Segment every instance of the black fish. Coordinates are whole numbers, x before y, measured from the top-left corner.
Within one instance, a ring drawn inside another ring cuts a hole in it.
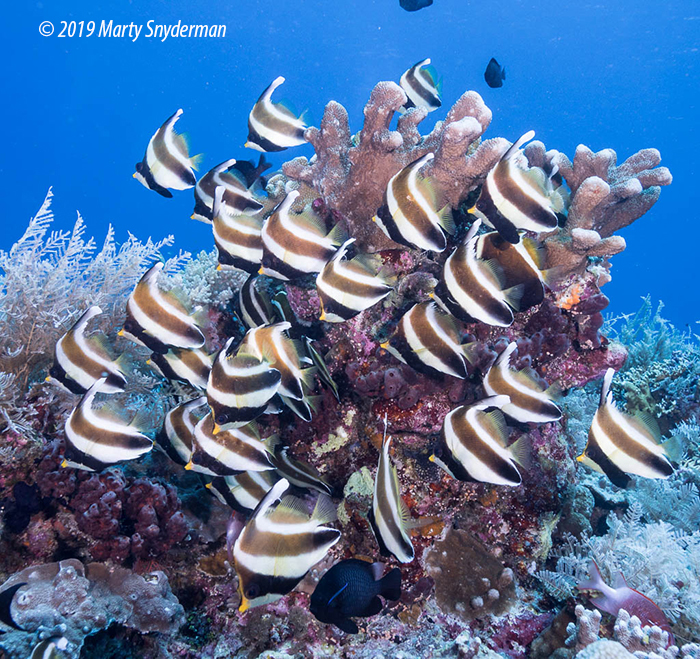
[[[261,182],[263,189],[267,182],[263,174],[266,170],[272,167],[272,164],[268,162],[263,153],[260,157],[257,165],[251,160],[237,160],[232,169],[240,173],[244,179],[249,189],[258,179],[262,179]]]
[[[399,568],[394,568],[381,579],[381,564],[373,564],[359,559],[347,559],[337,563],[321,578],[310,599],[310,611],[321,622],[333,624],[346,633],[357,634],[359,630],[352,617],[369,617],[381,612],[383,605],[378,595],[390,600],[398,600],[401,595],[401,572]]]
[[[413,12],[432,5],[434,0],[399,0],[399,3],[402,8],[409,12]]]
[[[499,88],[503,86],[503,82],[506,78],[506,73],[505,68],[500,65],[495,58],[491,58],[484,73],[485,82],[486,81],[490,88]]]
[[[25,582],[16,584],[6,589],[0,593],[0,621],[6,625],[15,629],[21,630],[22,628],[15,623],[11,615],[11,606],[14,596],[19,589],[28,584]]]

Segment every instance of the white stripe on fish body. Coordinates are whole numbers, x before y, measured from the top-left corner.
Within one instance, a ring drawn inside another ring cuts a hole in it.
[[[599,412],[596,412],[592,423],[591,430],[599,447],[608,458],[620,469],[626,473],[648,478],[666,478],[666,475],[660,476],[658,472],[644,463],[632,457],[619,448],[609,436],[603,430],[599,421]],[[612,400],[612,391],[608,395],[608,411],[614,424],[618,427],[619,431],[650,453],[668,460],[666,454],[662,446],[651,441],[629,422],[625,415],[620,412]]]
[[[253,227],[248,226],[241,222],[234,219],[239,216],[233,216],[226,218],[219,216],[212,223],[214,239],[219,246],[227,253],[231,256],[239,258],[250,263],[261,263],[263,255],[262,247],[258,248],[252,248],[225,239],[217,228],[217,224],[221,222],[228,226],[228,228],[247,235],[261,235],[261,231],[258,231]],[[221,268],[233,267],[221,263]]]
[[[462,379],[462,376],[453,370],[435,354],[422,344],[412,325],[412,317],[417,305],[416,305],[403,317],[401,323],[403,327],[406,340],[409,346],[422,362],[440,372],[448,374]],[[436,316],[436,308],[433,303],[426,308],[426,317],[432,329],[439,338],[452,349],[453,352],[461,356],[461,348],[446,334],[437,321]]]
[[[127,302],[127,308],[136,322],[144,332],[157,339],[162,343],[169,346],[187,348],[200,347],[201,344],[196,346],[191,344],[187,339],[152,320],[146,311],[142,310],[134,301],[132,293]],[[157,276],[163,267],[163,263],[157,263],[152,268],[136,286],[146,286],[155,304],[191,327],[197,327],[191,317],[181,311],[164,297],[157,284]]]
[[[237,476],[226,476],[223,477],[226,484],[237,502],[243,507],[250,510],[254,510],[261,501],[249,493],[239,482]],[[256,485],[268,493],[272,487],[263,475],[268,472],[245,472]]]
[[[155,182],[162,187],[177,190],[183,190],[194,187],[181,179],[177,173],[170,170],[163,163],[158,160],[153,146],[154,140],[161,128],[159,128],[149,142],[146,154],[146,162]],[[168,123],[164,131],[163,142],[170,156],[176,159],[183,169],[188,170],[194,175],[190,161],[187,157],[182,154],[174,141],[174,125],[179,119],[183,112],[180,108]]]
[[[455,278],[450,266],[451,262],[458,250],[455,250],[446,261],[443,271],[443,279],[449,292],[460,307],[473,318],[490,325],[506,327],[513,323],[504,324],[498,319],[489,314],[468,293]],[[476,258],[476,235],[467,242],[465,251],[467,256],[466,261],[470,271],[479,284],[497,301],[509,308],[502,291],[497,288],[483,273]]]
[[[238,540],[234,549],[235,562],[252,572],[260,575],[293,578],[303,577],[313,566],[324,558],[329,550],[340,538],[340,534],[332,541],[303,554],[272,556],[251,554],[241,549]],[[334,531],[332,527],[317,527],[315,532]]]
[[[546,286],[542,272],[537,264],[536,264],[527,248],[526,248],[523,239],[516,244],[509,243],[509,249],[514,249],[518,254],[526,263],[542,284]],[[483,234],[478,237],[476,249],[476,255],[478,259],[482,259],[483,249],[484,242],[489,234]],[[484,214],[479,211],[473,212],[481,219],[483,223],[492,228],[492,226]]]
[[[209,421],[206,415],[196,426],[194,436],[198,446],[209,456],[232,470],[241,471],[261,471],[273,468],[270,466],[261,466],[259,462],[245,457],[223,446],[212,439],[203,431],[203,425]],[[265,445],[259,440],[255,440],[234,428],[220,431],[231,433],[242,443],[254,449],[261,455],[267,453]]]
[[[259,293],[253,282],[249,285],[251,289],[250,298],[253,307],[252,311],[259,317],[263,319],[264,324],[269,324],[271,319],[268,316],[268,312],[260,302]],[[244,291],[244,286],[241,286],[239,290],[239,307],[241,310],[241,314],[246,325],[250,329],[254,328],[258,326],[249,310],[244,303],[243,293]]]
[[[186,365],[182,359],[178,358],[170,352],[166,352],[163,356],[175,374],[189,383],[196,388],[201,389],[206,389],[207,383],[207,379],[203,377],[196,371]],[[212,365],[212,360],[203,349],[194,349],[189,352],[194,354],[203,366],[210,370]]]
[[[193,418],[193,410],[201,406],[206,403],[206,397],[201,397],[170,410],[166,415],[164,425],[166,434],[176,452],[185,463],[189,462],[191,455],[191,450],[180,438],[172,424],[172,415],[181,409],[181,417],[191,437],[194,435],[195,425]]]
[[[304,533],[314,534],[319,527],[319,522],[310,516],[306,521],[302,521],[289,523],[283,523],[271,521],[269,517],[258,517],[255,522],[256,527],[259,531],[283,535],[292,535]]]
[[[501,193],[495,181],[495,168],[488,173],[486,184],[494,204],[500,213],[517,228],[537,233],[544,231],[551,231],[553,227],[547,227],[534,221]],[[549,211],[556,221],[556,216],[553,211],[548,197],[538,193],[523,177],[523,170],[514,164],[504,163],[507,168],[508,176],[514,181],[521,192],[534,201],[544,210]]]
[[[207,178],[207,174],[196,183],[195,190],[198,199],[213,212],[214,200],[214,196],[210,194],[204,189],[203,184]],[[228,184],[220,178],[221,173],[227,170],[236,163],[236,159],[230,159],[217,167],[215,173],[211,178],[214,190],[221,185],[228,189]],[[212,222],[208,218],[198,215],[194,218],[209,224]],[[231,215],[235,214],[226,209]]]
[[[417,107],[424,107],[428,109],[436,109],[436,107],[428,103],[420,94],[416,92],[411,84],[408,80],[408,76],[412,71],[415,79],[421,87],[435,97],[439,98],[439,94],[437,88],[427,79],[422,67],[426,66],[431,64],[431,59],[427,58],[412,67],[401,76],[400,81],[400,86],[413,104]]]
[[[452,416],[461,409],[457,408],[447,415],[445,419],[445,436],[449,449],[455,457],[475,480],[500,485],[514,485],[511,481],[504,479],[475,456],[459,439],[452,424]],[[484,410],[486,406],[475,405],[466,411],[466,418],[469,424],[476,432],[478,438],[504,461],[514,464],[510,452],[493,439],[478,420],[478,413]]]
[[[208,397],[225,407],[239,409],[264,407],[279,389],[279,384],[243,394],[230,393],[213,387],[210,376],[206,391]],[[227,377],[254,377],[268,372],[272,369],[266,362],[262,362],[254,368],[237,369],[227,365],[229,370],[225,370]],[[229,424],[222,424],[222,429],[247,425],[249,421],[241,422],[234,422],[233,426]]]
[[[386,547],[400,562],[405,563],[411,562],[414,557],[413,553],[407,555],[404,543],[413,546],[401,520],[400,501],[400,493],[396,488],[389,453],[390,438],[386,438],[383,443],[375,482],[373,502],[373,517],[382,541]],[[378,500],[381,495],[389,504],[393,523],[399,531],[400,537],[395,537],[384,519],[380,514]]]
[[[329,297],[343,306],[355,311],[360,312],[372,306],[384,298],[391,292],[391,288],[387,286],[387,291],[374,296],[366,296],[356,295],[342,290],[328,283],[324,276],[325,268],[318,275],[316,279],[316,286]],[[370,274],[365,275],[351,271],[347,267],[345,261],[341,261],[347,250],[341,248],[327,267],[331,267],[336,275],[350,281],[368,286],[373,288],[386,283],[379,278]]]
[[[263,95],[254,106],[248,117],[251,126],[260,137],[280,147],[291,147],[303,144],[307,141],[293,136],[281,133],[269,128],[256,119],[254,115],[256,107],[261,104],[265,111],[277,120],[282,122],[293,129],[306,129],[305,123],[302,119],[293,117],[279,110],[271,100],[272,93],[286,80],[283,76],[279,76],[271,84]],[[257,150],[262,151],[264,150],[257,145],[249,142],[248,146]]]
[[[497,369],[504,381],[509,387],[533,400],[553,404],[552,400],[546,393],[527,386],[515,378],[511,369],[511,357],[517,346],[513,341],[500,356],[487,373],[483,380],[484,389],[490,395],[500,395],[492,386],[489,379],[489,375],[493,369]],[[546,423],[557,420],[546,414],[539,414],[530,410],[522,409],[511,402],[502,406],[502,411],[521,423]]]

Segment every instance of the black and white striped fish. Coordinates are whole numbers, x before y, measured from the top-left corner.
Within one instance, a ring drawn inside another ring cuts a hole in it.
[[[274,312],[271,301],[266,292],[261,290],[258,284],[259,278],[255,275],[251,275],[239,289],[239,307],[242,319],[246,326],[250,329],[270,324],[274,322]]]
[[[306,351],[311,360],[312,364],[316,367],[321,383],[330,388],[338,402],[340,398],[338,387],[332,377],[324,358],[318,350],[314,346],[312,340],[305,336]]]
[[[85,333],[88,322],[103,311],[97,306],[93,306],[86,311],[71,328],[60,338],[55,347],[53,364],[46,380],[55,383],[73,393],[84,394],[99,378],[106,378],[101,392],[109,394],[122,391],[126,384],[126,378],[116,362],[111,359],[98,336],[85,337]]]
[[[370,524],[381,550],[382,555],[394,555],[401,563],[408,563],[414,560],[414,551],[408,531],[408,525],[410,518],[410,514],[401,496],[400,487],[396,467],[392,464],[389,452],[391,438],[387,436],[385,420],[384,436],[376,474],[371,512],[369,516]]]
[[[527,441],[524,437],[507,448],[508,432],[503,413],[498,409],[509,403],[508,396],[493,396],[481,400],[471,405],[460,406],[450,412],[445,418],[439,441],[435,449],[435,453],[430,459],[456,479],[464,481],[475,481],[503,485],[518,486],[522,479],[516,463],[527,464]]]
[[[307,127],[303,119],[297,116],[283,103],[273,103],[271,99],[272,93],[285,81],[285,77],[279,76],[270,84],[260,97],[249,114],[248,123],[248,139],[244,146],[253,149],[264,152],[273,152],[300,145],[305,143],[304,133]]]
[[[227,210],[227,205],[224,199],[225,190],[222,185],[215,189],[214,196],[212,230],[218,254],[219,269],[226,268],[236,268],[253,274],[259,270],[263,255],[262,238],[262,230],[263,222],[262,218],[247,214],[232,215]]]
[[[255,354],[244,347],[239,349],[234,346],[232,336],[218,353],[212,366],[206,388],[207,398],[215,424],[213,431],[215,435],[221,430],[225,430],[246,425],[264,412],[268,404],[281,387],[282,373],[262,358],[262,354]]]
[[[196,424],[193,436],[192,453],[189,464],[185,465],[185,469],[192,469],[196,465],[203,467],[220,476],[234,475],[246,471],[265,471],[273,468],[270,458],[270,451],[260,437],[257,426],[254,422],[242,427],[214,432],[215,424],[210,414],[206,415]]]
[[[349,246],[356,239],[352,238],[345,242],[317,276],[316,285],[321,304],[322,311],[320,319],[329,322],[342,322],[348,320],[377,303],[391,293],[392,287],[382,276],[377,274],[377,269],[369,255],[361,254],[350,260],[344,260]]]
[[[517,309],[523,290],[523,286],[517,286],[507,290],[503,290],[502,274],[496,261],[482,261],[477,258],[476,253],[477,232],[481,222],[477,219],[470,229],[463,244],[450,255],[444,264],[442,276],[436,288],[434,297],[443,308],[460,319],[469,322],[482,322],[489,325],[504,327],[510,326],[514,319],[512,308]]]
[[[238,577],[241,600],[239,611],[244,612],[250,608],[273,602],[291,591],[314,565],[323,559],[331,548],[340,538],[340,531],[323,525],[336,519],[336,507],[328,497],[320,496],[311,515],[307,512],[306,503],[298,498],[286,495],[274,509],[274,502],[280,499],[289,486],[285,478],[276,483],[263,500],[236,540],[231,552]]]
[[[460,333],[453,317],[441,311],[434,302],[423,302],[415,305],[401,318],[393,335],[382,347],[387,350],[401,361],[408,364],[417,371],[433,375],[445,374],[462,379],[466,378],[468,374],[464,346],[460,345]]]
[[[523,369],[519,371],[512,370],[510,366],[511,357],[517,346],[516,342],[511,342],[501,354],[483,378],[484,389],[489,396],[506,395],[511,401],[500,408],[505,414],[522,423],[547,423],[555,421],[562,417],[561,411],[551,398],[550,391],[543,386],[536,372],[531,369]]]
[[[503,286],[507,289],[517,286],[522,286],[522,295],[519,306],[519,310],[525,310],[541,303],[544,299],[545,287],[552,279],[556,273],[553,269],[545,270],[545,258],[544,251],[532,238],[525,236],[516,245],[505,240],[498,232],[493,231],[479,235],[476,244],[476,255],[478,259],[485,261],[495,260],[500,266],[503,276]]]
[[[286,281],[304,276],[310,273],[319,273],[333,256],[340,245],[344,242],[345,236],[339,224],[327,233],[324,222],[310,211],[306,210],[300,214],[291,213],[291,206],[299,196],[298,190],[292,190],[265,221],[262,230],[262,240],[263,248],[262,267],[258,273]]]
[[[668,478],[674,470],[665,447],[660,444],[660,434],[655,420],[647,415],[640,414],[633,416],[618,410],[610,390],[614,369],[608,369],[604,377],[599,407],[594,416],[584,452],[576,459],[581,463],[606,475],[612,483],[620,487],[625,487],[629,481],[629,475],[660,479]]]
[[[182,466],[188,465],[192,455],[194,430],[197,424],[207,412],[205,406],[207,401],[205,397],[201,397],[178,405],[166,414],[162,428],[156,436],[156,441],[159,445],[173,461]],[[215,475],[211,471],[195,465],[192,470],[208,475]]]
[[[254,472],[245,472],[232,476],[216,477],[205,487],[222,503],[245,515],[250,515],[257,507],[269,491],[280,478],[274,470]]]
[[[262,210],[263,205],[248,188],[245,182],[235,170],[231,171],[236,163],[236,159],[231,159],[219,164],[204,175],[197,183],[194,190],[195,206],[191,218],[206,223],[211,223],[213,219],[213,213],[215,190],[220,186],[224,189],[223,196],[227,215],[254,214]]]
[[[177,381],[189,384],[198,389],[205,389],[206,387],[214,356],[207,353],[204,348],[192,349],[185,349],[173,348],[164,353],[153,353],[147,363],[155,368],[162,376],[171,381]]]
[[[278,442],[271,442],[272,458],[272,462],[278,474],[282,477],[289,481],[291,485],[303,490],[314,490],[320,493],[329,495],[333,495],[333,488],[325,481],[317,470],[311,465],[295,458],[289,454],[289,447],[285,446]]]
[[[316,367],[305,367],[310,360],[305,354],[304,346],[299,342],[291,339],[286,334],[291,327],[291,322],[282,322],[271,325],[252,329],[247,332],[241,345],[241,349],[267,363],[271,369],[275,369],[281,373],[281,381],[278,392],[282,396],[300,401],[305,397],[305,387],[311,389],[316,371]]]
[[[52,637],[39,642],[35,645],[29,658],[30,659],[59,659],[68,655],[63,653],[68,649],[69,642],[66,637]]]
[[[438,80],[437,73],[431,63],[431,59],[427,58],[419,62],[406,71],[400,78],[400,85],[409,99],[403,106],[407,109],[411,107],[419,107],[426,108],[429,112],[438,109],[441,105],[442,79]]]
[[[130,424],[119,418],[113,405],[104,405],[98,411],[93,408],[94,398],[104,383],[104,378],[100,378],[86,393],[71,413],[65,425],[66,446],[65,459],[61,465],[91,471],[100,471],[106,467],[125,461],[137,459],[152,449],[153,441],[137,429],[138,421],[134,420]]]
[[[171,348],[197,349],[204,345],[205,337],[180,300],[171,292],[165,293],[158,288],[157,278],[163,267],[163,262],[157,262],[145,273],[129,297],[126,306],[126,314],[127,318],[119,335],[129,338],[138,344],[144,345],[155,352],[165,353]]]
[[[520,241],[519,229],[536,233],[555,230],[558,225],[557,213],[564,210],[564,197],[553,185],[550,177],[539,167],[527,167],[527,161],[519,148],[534,137],[534,131],[529,131],[510,147],[492,170],[488,173],[473,211],[488,225],[497,230],[505,239],[514,244]]]
[[[442,252],[447,246],[446,234],[453,234],[455,228],[450,205],[441,206],[433,181],[420,173],[421,168],[434,157],[434,153],[429,153],[405,167],[390,179],[385,192],[383,204],[379,209],[373,219],[386,235],[395,242],[410,247],[427,251]]]
[[[146,187],[157,192],[163,196],[169,198],[173,196],[169,189],[184,190],[193,187],[197,181],[193,171],[199,163],[201,155],[190,157],[187,143],[183,135],[176,133],[174,129],[175,124],[183,113],[183,109],[178,109],[156,132],[150,140],[143,160],[136,164],[136,171],[132,176]]]

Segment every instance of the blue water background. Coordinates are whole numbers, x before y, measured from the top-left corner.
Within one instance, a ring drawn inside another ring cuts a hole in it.
[[[421,128],[426,134],[464,90],[473,89],[482,95],[495,116],[486,136],[503,136],[513,140],[532,128],[546,145],[572,155],[580,142],[596,150],[612,146],[621,161],[642,147],[657,147],[675,179],[651,212],[624,232],[628,251],[613,258],[613,282],[605,287],[613,313],[636,311],[645,293],[666,303],[665,315],[678,325],[698,328],[698,155],[700,7],[697,2],[501,3],[436,0],[432,7],[410,14],[399,8],[398,0],[319,1],[102,3],[76,0],[6,5],[0,27],[3,133],[0,184],[4,208],[0,248],[8,248],[20,235],[50,185],[54,187],[57,224],[67,229],[79,209],[98,243],[112,222],[121,241],[131,232],[141,239],[175,233],[177,247],[194,252],[213,246],[208,226],[191,221],[192,191],[179,192],[169,201],[144,188],[130,177],[154,130],[180,106],[185,112],[177,127],[189,134],[192,152],[206,154],[201,172],[227,158],[257,158],[257,153],[244,148],[247,114],[261,91],[279,74],[288,79],[276,97],[289,99],[300,109],[309,108],[311,121],[318,126],[325,103],[334,98],[349,110],[353,132],[361,128],[363,106],[377,80],[397,80],[406,68],[429,55],[444,81],[444,109],[431,114]],[[40,22],[104,20],[120,23],[199,23],[227,25],[225,39],[145,39],[127,39],[42,37],[39,33]],[[484,67],[493,55],[508,69],[504,88],[489,90],[483,79]],[[297,155],[312,155],[310,145],[271,156],[276,166]]]

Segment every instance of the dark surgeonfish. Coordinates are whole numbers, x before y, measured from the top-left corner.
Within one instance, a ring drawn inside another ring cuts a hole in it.
[[[438,193],[432,180],[419,172],[423,166],[435,157],[433,153],[428,153],[405,167],[391,178],[385,191],[383,204],[378,210],[373,219],[386,235],[395,242],[412,248],[437,252],[443,251],[447,245],[446,234],[454,234],[454,222],[449,204],[441,205]]]
[[[226,210],[227,206],[224,199],[225,191],[223,187],[219,185],[214,192],[212,230],[215,244],[218,254],[218,269],[224,269],[235,268],[253,274],[257,272],[260,267],[263,255],[262,236],[263,219],[254,215],[244,214],[231,214]]]
[[[369,617],[379,614],[384,606],[379,596],[389,600],[398,600],[401,595],[401,570],[395,567],[382,577],[383,565],[356,559],[345,559],[332,566],[319,581],[310,599],[310,611],[319,621],[336,626],[343,631],[350,634],[357,634],[359,630],[357,624],[350,618],[357,617]]]
[[[226,430],[246,425],[262,414],[270,401],[279,391],[282,378],[281,372],[262,358],[262,355],[255,354],[243,347],[239,348],[235,346],[231,336],[217,355],[212,366],[206,388],[207,399],[212,413],[214,424],[213,433],[217,434],[220,430]]]
[[[273,166],[267,161],[264,154],[261,153],[257,166],[253,160],[237,160],[233,168],[242,178],[245,182],[247,188],[251,190],[263,190],[267,183],[267,179],[262,175]]]
[[[669,477],[674,470],[665,447],[660,444],[660,433],[654,417],[640,413],[634,416],[618,411],[610,388],[615,370],[611,368],[606,371],[601,392],[599,407],[594,416],[588,437],[588,442],[584,451],[577,459],[581,463],[607,476],[611,482],[619,487],[626,487],[630,480],[629,475],[636,475],[641,477],[664,479]]]
[[[392,555],[402,563],[408,563],[414,560],[414,551],[409,534],[410,514],[401,496],[400,487],[396,467],[392,464],[389,452],[391,438],[387,436],[386,417],[384,434],[375,481],[372,506],[369,516],[370,524],[383,556]]]
[[[339,530],[323,525],[336,519],[336,506],[328,496],[321,495],[311,515],[307,512],[306,502],[291,496],[282,497],[290,485],[286,479],[281,479],[269,491],[235,541],[231,553],[239,581],[241,600],[239,611],[244,612],[250,608],[276,601],[291,591],[314,565],[323,559],[332,546],[339,541],[341,535]],[[274,508],[275,502],[281,499],[280,503]]]
[[[214,422],[211,415],[206,415],[196,424],[193,435],[192,453],[189,464],[185,465],[185,469],[189,470],[198,465],[219,476],[233,475],[247,471],[265,471],[273,468],[270,459],[270,454],[266,445],[260,438],[259,431],[256,424],[252,423],[242,427],[214,433]]]
[[[392,287],[384,277],[377,273],[377,268],[371,256],[367,254],[360,254],[349,260],[344,259],[349,246],[356,239],[352,238],[344,243],[316,278],[316,286],[321,304],[321,314],[320,319],[329,322],[343,322],[350,319],[379,302],[391,292]]]
[[[93,407],[94,398],[104,383],[104,378],[100,378],[86,393],[71,413],[65,425],[66,446],[65,458],[61,466],[93,471],[100,471],[109,466],[125,461],[134,460],[149,452],[153,446],[153,441],[137,428],[142,418],[139,413],[129,424],[120,418],[115,405],[107,404],[96,411]]]
[[[400,7],[409,12],[414,12],[419,10],[423,8],[431,6],[433,4],[433,0],[399,0]]]
[[[460,334],[454,318],[440,310],[434,302],[423,302],[415,305],[401,318],[393,335],[386,343],[380,345],[401,361],[408,364],[417,371],[433,375],[446,374],[463,380],[468,375],[465,357],[466,346],[460,345]]]
[[[322,220],[311,211],[305,210],[299,214],[291,212],[291,207],[300,194],[298,190],[291,190],[265,221],[262,230],[263,258],[259,274],[263,274],[286,281],[298,278],[311,273],[319,273],[333,256],[346,237],[340,225],[336,225],[329,233]]]
[[[551,390],[542,385],[536,372],[529,368],[516,371],[510,368],[511,357],[518,345],[512,341],[501,354],[483,378],[484,391],[490,396],[507,395],[511,401],[500,408],[505,414],[522,423],[547,423],[555,421],[561,418],[562,414],[558,406],[552,401]]]
[[[232,476],[217,477],[205,486],[220,502],[247,516],[254,511],[269,491],[280,478],[275,470],[243,472]]]
[[[430,459],[455,479],[470,482],[476,481],[501,485],[517,486],[523,481],[515,463],[527,464],[526,450],[528,446],[525,436],[507,448],[508,432],[503,414],[500,409],[509,402],[509,397],[500,395],[488,397],[470,405],[462,405],[451,411],[445,418],[440,438]]]
[[[118,334],[128,338],[141,345],[145,345],[153,351],[165,353],[171,348],[197,349],[204,345],[205,338],[202,332],[176,295],[172,291],[164,292],[159,288],[157,281],[158,275],[163,267],[163,262],[157,262],[142,277],[129,297],[126,306],[126,320],[122,329]]]
[[[214,167],[197,182],[194,192],[195,200],[195,206],[191,219],[211,224],[213,217],[214,198],[216,188],[220,186],[224,189],[223,196],[226,211],[229,215],[254,214],[262,210],[263,204],[255,198],[254,194],[248,189],[247,182],[234,168],[238,164],[235,159],[230,159]]]
[[[54,361],[46,381],[55,383],[76,394],[83,394],[100,378],[105,377],[102,393],[112,393],[123,391],[127,380],[118,365],[119,360],[113,361],[107,352],[100,337],[94,336],[86,337],[85,333],[88,322],[103,311],[97,306],[93,306],[82,315],[70,330],[63,335],[56,344],[54,354]]]
[[[558,225],[558,214],[565,210],[565,197],[552,181],[553,172],[548,176],[540,167],[529,167],[527,161],[520,147],[534,138],[535,132],[531,130],[526,133],[510,147],[495,166],[488,173],[475,206],[470,212],[474,213],[489,226],[497,230],[505,239],[514,244],[520,241],[519,229],[536,233],[555,230]]]
[[[147,363],[156,369],[162,376],[171,381],[179,381],[190,385],[198,389],[205,389],[213,361],[214,355],[207,352],[204,348],[194,349],[185,349],[173,348],[164,353],[153,353]]]
[[[65,637],[52,637],[39,642],[39,643],[35,646],[29,659],[59,659],[65,656],[64,651],[68,648],[69,640]]]
[[[441,105],[441,98],[442,80],[438,80],[437,74],[431,63],[431,59],[427,58],[417,63],[409,69],[401,76],[400,85],[406,94],[408,99],[403,108],[418,107],[426,108],[429,112],[438,109]]]
[[[264,152],[273,152],[300,145],[305,143],[304,133],[307,127],[303,119],[296,116],[294,112],[282,102],[273,103],[271,99],[272,94],[286,79],[280,75],[264,91],[249,114],[248,123],[249,132],[247,141],[244,146],[253,149]]]
[[[190,157],[187,143],[183,135],[177,134],[174,129],[175,124],[183,113],[183,109],[178,109],[158,130],[150,140],[143,160],[136,164],[136,171],[132,176],[146,187],[157,192],[163,196],[169,198],[173,196],[169,189],[184,190],[193,187],[197,182],[193,171],[199,163],[201,155]]]
[[[495,58],[491,58],[486,68],[484,75],[484,79],[491,88],[499,88],[503,86],[503,82],[506,78],[506,69],[500,65]]]
[[[463,243],[449,256],[444,265],[442,276],[435,290],[434,298],[444,309],[458,318],[467,322],[482,322],[491,326],[509,327],[514,320],[513,309],[518,309],[524,286],[520,285],[504,290],[504,281],[501,266],[494,260],[484,261],[477,258],[477,232],[481,224],[480,220],[476,220],[470,229]]]

